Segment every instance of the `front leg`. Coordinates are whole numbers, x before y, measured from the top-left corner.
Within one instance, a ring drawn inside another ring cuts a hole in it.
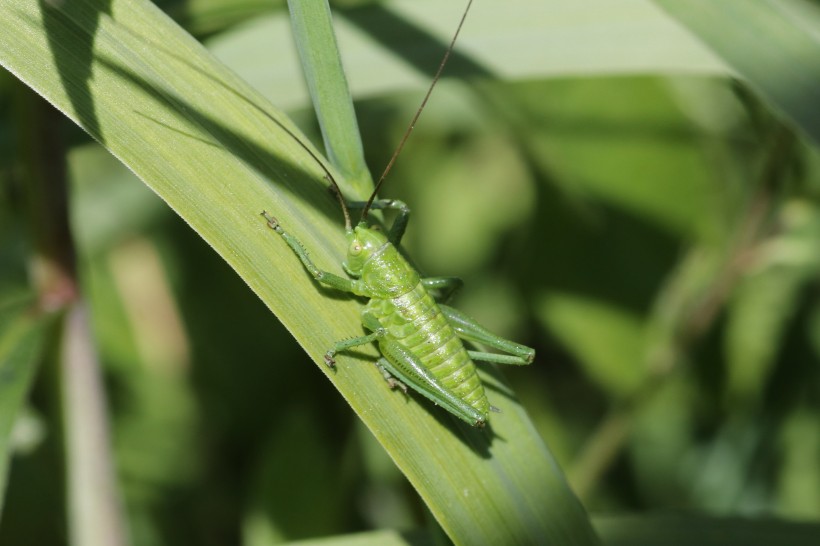
[[[310,260],[307,251],[298,239],[283,229],[276,218],[264,211],[260,214],[266,219],[268,227],[280,235],[288,245],[300,259],[306,269],[314,278],[318,282],[329,287],[342,291],[364,296],[369,296],[364,289],[363,283],[357,280],[348,279],[320,269]]]

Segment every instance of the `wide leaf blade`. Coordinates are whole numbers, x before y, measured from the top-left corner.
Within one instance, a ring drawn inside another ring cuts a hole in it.
[[[294,138],[295,129],[252,90],[148,2],[83,0],[54,4],[25,0],[13,0],[0,6],[0,20],[6,30],[0,36],[0,62],[90,133],[147,183],[236,270],[254,291],[272,309],[356,411],[416,487],[449,534],[459,543],[519,543],[592,544],[596,542],[586,515],[566,485],[562,475],[521,408],[502,383],[489,376],[491,401],[504,412],[494,418],[492,432],[470,429],[425,402],[389,391],[374,366],[355,358],[339,357],[337,372],[330,372],[322,363],[322,356],[335,340],[360,334],[359,303],[346,298],[330,298],[313,283],[288,247],[267,228],[259,213],[265,208],[302,241],[320,266],[339,273],[344,241],[338,209],[322,180],[322,170]]]

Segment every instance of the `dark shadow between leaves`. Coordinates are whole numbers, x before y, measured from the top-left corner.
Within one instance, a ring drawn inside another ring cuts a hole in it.
[[[90,132],[101,137],[101,133],[91,90],[88,83],[92,76],[92,70],[95,58],[94,41],[100,18],[111,13],[111,0],[98,0],[94,2],[61,1],[53,0],[38,0],[42,17],[42,24],[57,71],[67,96],[82,125]],[[65,48],[66,41],[74,45],[70,50]]]
[[[502,372],[497,365],[493,365],[486,363],[476,364],[484,373],[492,378],[493,382],[483,381],[484,386],[486,390],[502,396],[512,402],[518,402],[517,398],[509,386]]]
[[[448,44],[418,26],[377,4],[349,7],[335,7],[334,11],[340,14],[388,50],[397,55],[420,72],[432,79],[441,60],[446,52]],[[491,71],[467,55],[456,50],[451,51],[445,74],[449,77],[491,79],[494,75]]]

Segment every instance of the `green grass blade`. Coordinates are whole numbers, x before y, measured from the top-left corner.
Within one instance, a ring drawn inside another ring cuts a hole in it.
[[[820,526],[816,523],[786,521],[773,519],[719,518],[700,516],[617,516],[596,518],[594,522],[605,546],[687,546],[691,545],[706,546],[766,546],[774,544],[787,544],[791,546],[809,546],[815,544],[820,533]]]
[[[793,125],[799,128],[818,144],[820,139],[820,70],[820,11],[816,5],[806,1],[762,0],[751,2],[747,0],[725,0],[718,2],[703,0],[681,2],[673,0],[654,0],[703,40],[729,67],[774,105]]]
[[[322,356],[335,340],[360,334],[359,303],[346,298],[330,298],[316,287],[288,247],[266,227],[259,211],[266,209],[305,244],[319,266],[340,273],[344,242],[338,208],[322,179],[322,171],[300,145],[293,141],[291,124],[150,3],[133,0],[79,0],[55,4],[26,0],[10,0],[0,5],[0,63],[89,132],[141,178],[205,239],[236,271],[282,321],[387,450],[418,491],[449,535],[458,543],[510,543],[595,544],[596,540],[585,512],[569,490],[559,469],[514,397],[500,381],[487,375],[492,403],[504,412],[493,416],[492,431],[478,431],[465,426],[425,402],[388,390],[375,367],[360,359],[340,356],[335,373],[322,365]]]
[[[0,311],[0,516],[2,512],[9,463],[11,455],[11,445],[10,436],[16,419],[31,387],[50,321],[48,317],[35,315],[28,306],[14,305]]]
[[[363,198],[372,190],[372,182],[365,161],[357,121],[333,30],[329,7],[326,1],[306,0],[289,0],[290,17],[297,48],[316,114],[321,127],[326,150],[331,162],[357,190],[356,196]]]

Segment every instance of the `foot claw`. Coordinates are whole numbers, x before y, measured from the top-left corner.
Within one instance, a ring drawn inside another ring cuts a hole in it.
[[[335,366],[335,362],[334,355],[331,353],[327,353],[324,355],[324,359],[326,364],[329,368],[334,368]]]
[[[533,350],[527,355],[526,360],[527,363],[530,364],[534,361],[535,357],[535,351]]]
[[[399,389],[406,395],[408,391],[408,387],[400,381],[392,377],[386,379],[388,385],[391,390]]]
[[[280,225],[277,219],[268,213],[264,210],[260,213],[266,220],[269,227],[272,229],[276,230]]]

